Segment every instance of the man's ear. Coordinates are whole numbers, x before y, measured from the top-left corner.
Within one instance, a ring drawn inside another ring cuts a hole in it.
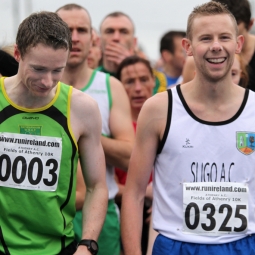
[[[189,56],[193,56],[192,48],[191,43],[191,41],[189,39],[185,38],[183,38],[182,41],[182,46],[185,51],[188,57]]]
[[[161,58],[162,58],[164,63],[166,63],[171,62],[172,56],[172,54],[167,50],[162,50],[161,54]]]
[[[136,48],[138,44],[138,42],[137,37],[134,37],[133,40],[133,49],[137,49]]]
[[[243,35],[239,35],[237,38],[237,47],[235,51],[236,54],[242,53],[241,52],[244,42],[244,36]]]
[[[250,31],[254,23],[254,18],[250,20],[248,28],[248,31]]]
[[[98,36],[96,39],[96,44],[99,48],[101,44],[101,38]]]
[[[21,56],[20,52],[16,43],[14,46],[14,57],[17,62],[20,62]]]

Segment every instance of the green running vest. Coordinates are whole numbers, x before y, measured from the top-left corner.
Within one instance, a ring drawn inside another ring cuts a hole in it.
[[[72,92],[72,87],[58,82],[55,98],[49,104],[41,108],[33,109],[22,108],[14,104],[8,97],[4,88],[4,79],[1,77],[0,84],[0,252],[13,255],[50,255],[57,254],[73,241],[74,237],[72,221],[75,214],[76,175],[78,156],[78,147],[71,129],[70,120],[70,100]]]

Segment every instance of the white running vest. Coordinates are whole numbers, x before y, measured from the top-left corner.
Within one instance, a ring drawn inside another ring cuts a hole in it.
[[[111,137],[111,133],[109,127],[109,122],[110,112],[112,104],[112,100],[109,79],[109,74],[106,74],[99,71],[94,70],[89,82],[81,91],[82,91],[89,95],[94,99],[95,99],[98,104],[102,119],[102,135],[107,137]],[[118,187],[115,181],[114,176],[114,166],[106,164],[106,179],[109,192],[109,199],[114,199],[114,198],[118,191]]]
[[[188,107],[182,95],[180,84],[178,86],[168,91],[169,95],[168,123],[155,161],[153,183],[154,195],[153,208],[153,227],[161,234],[172,239],[187,242],[210,244],[226,243],[240,239],[255,232],[255,113],[255,93],[246,89],[243,102],[238,111],[231,119],[220,122],[209,122],[201,120],[194,115]]]

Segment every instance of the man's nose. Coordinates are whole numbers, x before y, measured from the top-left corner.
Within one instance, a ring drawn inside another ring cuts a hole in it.
[[[210,47],[210,50],[213,51],[222,51],[223,49],[222,45],[217,41],[214,41]]]
[[[120,34],[119,31],[115,31],[113,35],[113,41],[118,42],[119,42],[120,38]]]
[[[134,87],[136,91],[140,91],[142,87],[142,85],[140,81],[138,80],[136,80],[134,86]]]
[[[73,30],[75,31],[72,31],[72,41],[76,42],[77,40],[78,42],[78,35],[77,31]]]
[[[51,72],[46,73],[43,77],[41,83],[46,87],[51,87],[53,83],[52,76]]]

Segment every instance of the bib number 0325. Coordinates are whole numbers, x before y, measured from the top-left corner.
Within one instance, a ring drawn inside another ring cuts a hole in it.
[[[214,205],[210,203],[205,204],[201,210],[206,213],[206,222],[200,222],[200,211],[199,207],[196,203],[192,202],[186,207],[185,214],[185,224],[190,230],[194,230],[198,228],[199,224],[201,224],[201,228],[205,231],[214,231],[216,227],[217,214],[223,214],[225,217],[218,230],[220,232],[243,232],[247,227],[247,220],[246,216],[242,214],[242,210],[246,210],[248,206],[244,205],[237,205],[233,214],[233,209],[231,205],[227,204],[221,204],[218,211],[216,213],[216,209]],[[240,219],[240,226],[236,227],[229,224],[230,219],[234,215],[235,218]],[[192,210],[194,213],[193,215]]]
[[[229,233],[236,234],[247,231],[248,225],[248,186],[242,183],[185,183],[183,189],[183,231],[188,233],[219,236],[220,235],[224,235]]]

